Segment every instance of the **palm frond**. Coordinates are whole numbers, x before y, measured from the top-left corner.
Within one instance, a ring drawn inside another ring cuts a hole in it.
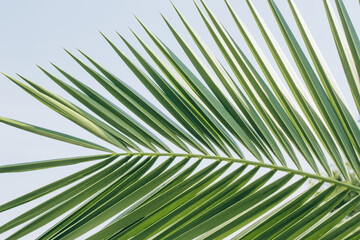
[[[95,161],[91,166],[0,205],[0,213],[7,211],[59,190],[55,195],[43,201],[0,226],[0,234],[8,234],[6,239],[19,239],[38,229],[44,230],[38,239],[74,239],[85,235],[89,239],[222,239],[228,237],[236,239],[357,239],[360,234],[359,214],[347,217],[360,203],[360,188],[350,181],[349,173],[353,172],[360,179],[360,129],[338,85],[347,82],[351,90],[353,102],[360,113],[360,42],[350,17],[342,0],[336,0],[336,13],[328,0],[324,0],[324,6],[346,79],[336,79],[293,0],[288,1],[293,16],[306,48],[305,50],[273,0],[269,0],[269,5],[292,57],[288,57],[251,1],[247,0],[250,11],[282,75],[278,74],[276,69],[231,5],[225,0],[229,12],[253,56],[248,56],[204,1],[200,0],[195,7],[218,49],[211,49],[174,4],[174,11],[195,44],[189,44],[165,16],[161,15],[166,25],[192,65],[188,66],[180,54],[175,53],[138,18],[138,22],[149,38],[153,47],[132,30],[134,36],[148,56],[141,55],[131,42],[117,32],[119,39],[133,55],[134,59],[113,41],[101,33],[105,40],[141,83],[161,105],[162,110],[81,50],[78,56],[66,50],[70,57],[112,96],[113,101],[56,65],[52,64],[65,80],[39,66],[43,73],[78,102],[81,107],[20,75],[21,80],[5,75],[10,80],[45,105],[101,140],[111,144],[111,149],[77,137],[3,117],[0,122],[37,134],[72,144],[109,153],[96,155],[47,160],[0,166],[0,173],[12,173],[51,168]],[[345,204],[339,205],[348,194],[356,192],[356,196]],[[337,180],[333,173],[334,168],[340,173],[342,181]],[[308,180],[316,181],[313,186],[307,188]]]

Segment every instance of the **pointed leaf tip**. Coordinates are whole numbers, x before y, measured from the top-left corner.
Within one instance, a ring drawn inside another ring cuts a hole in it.
[[[117,31],[118,36],[125,42],[127,42],[123,36],[119,33]],[[131,30],[130,27],[129,29]]]
[[[175,9],[175,7],[174,3],[170,0],[169,1],[172,5],[174,7]]]
[[[137,34],[130,28],[129,29],[136,38],[139,38]],[[144,25],[142,24],[141,24],[142,26]]]
[[[58,65],[53,64],[55,63],[50,62],[51,65],[57,69],[58,69],[60,68],[56,66]]]
[[[73,55],[71,52],[64,48],[65,52],[69,54],[70,56],[74,56]]]
[[[105,39],[106,37],[102,32],[98,30],[99,34],[100,33]]]
[[[2,74],[6,77],[10,79],[11,77],[3,72],[0,73]]]
[[[137,19],[135,20],[140,21],[138,17],[134,14],[136,13],[132,13],[132,15]]]

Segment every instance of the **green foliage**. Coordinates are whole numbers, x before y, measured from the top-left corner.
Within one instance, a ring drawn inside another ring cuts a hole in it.
[[[0,212],[6,213],[10,210],[61,189],[57,194],[29,209],[0,227],[0,233],[9,234],[8,239],[19,239],[38,229],[44,229],[39,239],[75,239],[89,233],[88,239],[221,239],[231,236],[235,239],[358,239],[360,235],[360,216],[358,212],[360,200],[360,130],[337,85],[346,83],[343,79],[335,80],[328,66],[298,9],[292,0],[287,1],[306,47],[304,50],[273,0],[268,1],[292,58],[288,58],[279,44],[251,1],[246,1],[282,77],[276,70],[229,3],[224,2],[257,63],[251,62],[242,49],[205,3],[201,0],[201,6],[195,3],[202,20],[226,63],[219,59],[175,6],[175,12],[196,45],[196,49],[186,42],[164,16],[165,23],[192,65],[188,67],[183,60],[184,56],[177,55],[139,20],[155,49],[133,32],[146,54],[142,55],[120,33],[118,39],[124,43],[122,47],[103,35],[108,44],[161,106],[161,110],[92,58],[79,50],[78,56],[67,51],[71,58],[116,100],[111,101],[94,89],[53,64],[60,77],[40,67],[41,72],[81,104],[75,104],[20,75],[21,80],[5,75],[13,83],[51,109],[111,146],[110,149],[77,137],[3,117],[0,122],[43,136],[83,147],[106,152],[106,154],[31,162],[0,167],[0,173],[11,173],[58,167],[84,162],[97,161],[91,166],[0,205]],[[329,1],[323,0],[324,6],[342,66],[356,106],[360,112],[360,41],[342,0],[335,0],[337,12],[333,10]],[[124,54],[123,47],[127,47],[134,56]],[[307,180],[314,181],[313,187],[306,188]],[[289,61],[296,62],[296,69]],[[46,225],[56,219],[51,226]]]
[[[355,198],[360,194],[357,192],[352,191],[347,195],[333,211],[341,207],[350,201]],[[356,175],[355,174],[351,169],[351,168],[347,163],[346,165],[349,170],[350,182],[350,183],[355,186],[360,187],[360,182]],[[336,180],[339,181],[344,181],[344,180],[339,172],[335,169],[334,171],[333,169],[333,174]],[[359,204],[353,209],[352,213],[351,211],[348,216],[350,217],[360,212],[360,204]]]

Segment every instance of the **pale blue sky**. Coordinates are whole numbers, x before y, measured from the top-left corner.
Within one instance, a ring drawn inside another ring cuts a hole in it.
[[[63,47],[74,53],[77,47],[85,52],[146,96],[153,100],[131,73],[110,48],[100,35],[98,29],[104,33],[126,52],[128,52],[113,30],[120,32],[143,52],[128,29],[129,26],[142,37],[150,42],[133,16],[134,13],[169,46],[185,60],[186,58],[161,19],[159,12],[163,13],[186,40],[194,46],[168,0],[134,0],[130,1],[120,0],[97,1],[91,0],[75,0],[54,1],[36,0],[30,1],[19,0],[15,1],[0,1],[0,71],[13,76],[19,73],[54,92],[68,96],[38,70],[35,63],[56,74],[50,66],[49,61],[53,62],[93,87],[99,88],[70,58],[63,50]],[[92,154],[94,151],[51,140],[4,125],[0,123],[0,165],[4,164]],[[0,75],[0,115],[82,137],[102,143],[95,138],[32,98],[4,77]],[[331,68],[333,73],[345,96],[351,96],[344,77],[321,0],[298,0],[296,2]],[[79,169],[75,167],[68,167],[60,171],[56,169],[23,174],[3,174],[0,178],[0,187],[1,191],[0,204],[5,202],[21,194]],[[175,0],[173,1],[216,54],[219,52],[201,21],[192,0]],[[208,4],[243,49],[246,54],[250,54],[223,2],[216,0],[206,0]],[[258,41],[261,47],[269,53],[244,0],[229,0],[230,3]],[[281,44],[285,45],[270,9],[265,0],[253,0],[255,5],[271,28]],[[358,32],[360,27],[359,4],[357,0],[344,0]],[[299,35],[286,0],[277,0],[278,5],[298,37]],[[0,224],[10,217],[0,213]],[[347,99],[353,113],[355,113],[352,99]],[[20,213],[24,208],[14,210],[11,214]]]

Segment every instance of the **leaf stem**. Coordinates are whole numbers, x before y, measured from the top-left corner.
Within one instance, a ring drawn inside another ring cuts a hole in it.
[[[314,179],[332,184],[338,186],[344,187],[352,191],[360,193],[360,187],[355,186],[348,183],[339,181],[337,180],[322,176],[318,174],[311,173],[276,165],[268,164],[261,162],[251,161],[243,159],[230,157],[226,157],[209,155],[194,154],[174,153],[148,153],[142,152],[140,153],[116,153],[119,155],[136,155],[159,156],[167,156],[182,157],[199,158],[208,159],[212,159],[220,161],[224,161],[235,162],[250,165],[262,167],[290,173],[303,176],[305,177]]]

